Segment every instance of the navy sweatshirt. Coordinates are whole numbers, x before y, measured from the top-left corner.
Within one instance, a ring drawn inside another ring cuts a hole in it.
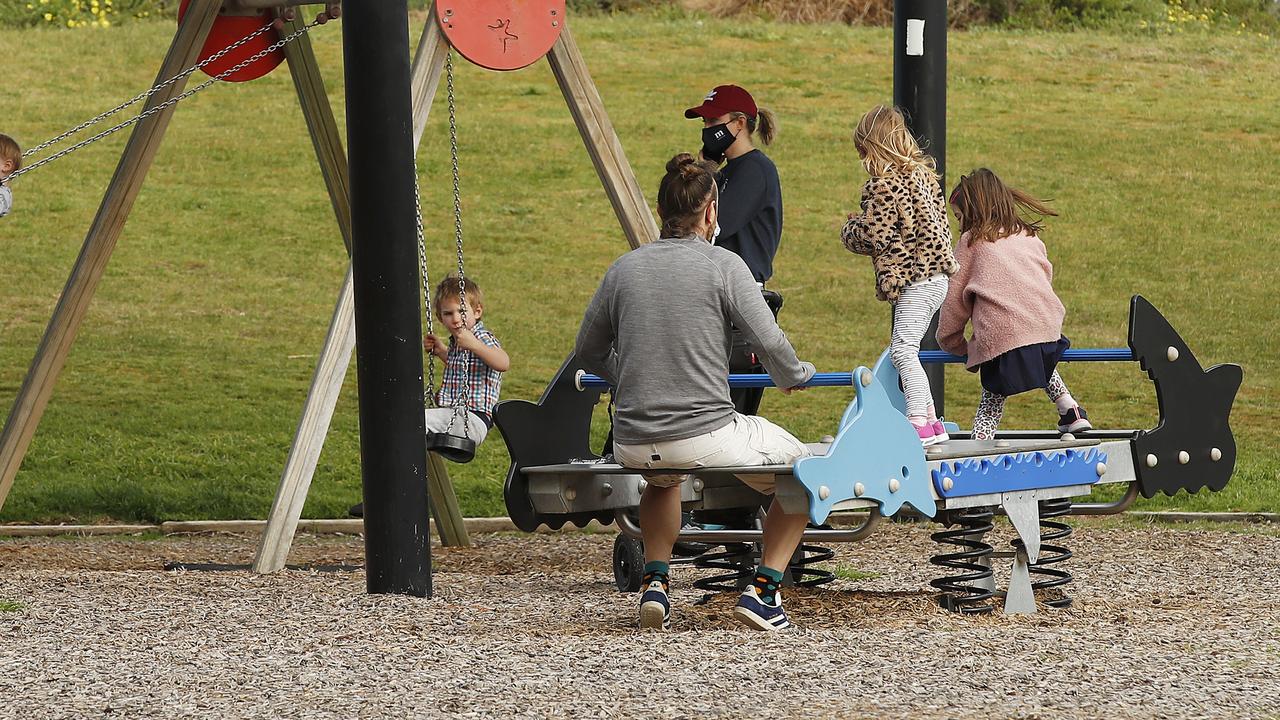
[[[719,224],[721,232],[716,244],[727,249],[741,257],[757,282],[763,283],[771,277],[773,258],[779,246],[783,221],[782,195],[777,170],[773,162],[757,148],[728,161],[720,174]]]

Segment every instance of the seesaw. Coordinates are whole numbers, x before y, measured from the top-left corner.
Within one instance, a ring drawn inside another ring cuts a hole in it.
[[[1223,489],[1233,472],[1237,449],[1227,420],[1243,374],[1239,365],[1223,364],[1204,370],[1179,335],[1150,303],[1136,295],[1130,303],[1128,349],[1082,350],[1067,354],[1066,361],[1137,361],[1155,384],[1160,420],[1153,429],[1094,431],[1078,437],[1032,432],[999,433],[995,440],[972,440],[952,426],[952,441],[924,450],[902,411],[905,405],[895,369],[884,354],[872,368],[859,367],[849,373],[821,373],[812,385],[853,385],[856,395],[838,422],[834,436],[809,445],[814,454],[789,465],[691,469],[681,491],[684,508],[707,511],[758,508],[764,498],[738,480],[745,475],[773,474],[779,499],[789,511],[807,514],[813,527],[805,533],[805,541],[850,542],[869,536],[883,517],[909,514],[931,518],[947,527],[932,537],[949,548],[930,560],[950,574],[931,581],[943,606],[959,612],[987,612],[996,593],[991,558],[1011,554],[1013,562],[1009,586],[1003,593],[1005,613],[1030,613],[1036,610],[1035,591],[1062,586],[1072,578],[1061,566],[1071,553],[1060,544],[1072,530],[1053,518],[1075,512],[1099,514],[1123,511],[1138,496]],[[512,458],[504,492],[509,515],[520,529],[617,522],[622,532],[615,546],[614,569],[620,590],[636,589],[639,529],[632,518],[649,473],[602,460],[588,448],[591,412],[605,386],[569,357],[538,402],[506,401],[494,413]],[[695,584],[712,589],[732,588],[749,571],[758,528],[682,531],[680,541],[724,545],[725,551],[692,559],[695,564],[732,571]],[[800,584],[819,584],[833,577],[812,566],[833,556],[829,549],[803,545],[790,571]],[[999,553],[983,540],[997,511],[1007,516],[1018,536],[1011,551]],[[1073,506],[1073,499],[1089,495],[1104,485],[1127,485],[1121,501]],[[856,529],[832,529],[824,526],[833,511],[865,510],[865,519]],[[768,383],[767,375],[732,376],[731,383]],[[921,355],[926,362],[959,361],[945,354]],[[1043,597],[1050,605],[1068,605],[1069,596]]]

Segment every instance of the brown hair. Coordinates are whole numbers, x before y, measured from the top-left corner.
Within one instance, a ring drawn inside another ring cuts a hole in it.
[[[8,135],[0,134],[0,161],[11,160],[14,164],[13,171],[21,170],[22,160],[22,153],[20,148],[16,141]]]
[[[707,203],[719,194],[715,179],[716,165],[709,161],[695,159],[690,153],[678,153],[668,163],[658,191],[658,211],[662,222],[661,237],[685,237],[691,233]]]
[[[1035,236],[1042,230],[1043,216],[1058,216],[1057,212],[1040,200],[1021,190],[1005,185],[995,173],[986,168],[980,168],[962,177],[948,199],[961,217],[961,234],[969,233],[968,242],[971,246],[976,241],[994,242],[999,239],[1020,232]],[[1023,216],[1027,211],[1042,217],[1027,221]]]
[[[898,108],[878,105],[863,115],[854,130],[853,141],[861,157],[864,168],[871,176],[882,176],[893,170],[908,176],[924,171],[937,178],[935,161],[932,157],[924,153],[907,127],[903,113]]]
[[[437,319],[440,319],[440,307],[445,300],[452,300],[459,299],[462,294],[461,288],[462,283],[457,275],[449,275],[438,284],[434,292],[433,305]],[[484,304],[483,292],[478,284],[468,275],[465,280],[466,299],[465,303],[467,311],[478,309],[483,310]]]
[[[763,145],[770,145],[776,137],[777,131],[777,123],[776,118],[772,111],[766,108],[757,107],[757,116],[751,117],[742,112],[734,111],[730,113],[731,118],[745,118],[749,135],[755,135],[758,125],[760,132],[759,139]]]

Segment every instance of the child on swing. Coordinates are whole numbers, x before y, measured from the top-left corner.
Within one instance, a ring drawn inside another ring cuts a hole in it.
[[[7,215],[11,209],[13,203],[12,192],[7,182],[9,176],[21,168],[22,153],[18,144],[8,135],[0,134],[0,217]]]
[[[920,343],[947,293],[948,279],[958,268],[951,246],[951,237],[941,188],[933,159],[922,151],[907,128],[900,110],[880,105],[863,115],[852,136],[862,165],[870,176],[862,190],[861,214],[851,214],[841,233],[842,243],[853,253],[870,256],[875,270],[877,299],[890,302],[894,311],[889,355],[903,383],[907,415],[924,447],[950,439],[937,415],[927,377],[919,358]]]
[[[1039,239],[1040,221],[1026,221],[1018,210],[1044,216],[1058,215],[1041,201],[1020,190],[1005,185],[992,171],[983,167],[962,178],[948,200],[961,227],[961,237],[955,251],[961,270],[955,274],[941,311],[937,339],[940,347],[956,355],[967,355],[967,369],[980,373],[982,394],[973,422],[973,439],[992,440],[1003,413],[1006,397],[1034,389],[1043,388],[1059,412],[1058,432],[1073,433],[1093,429],[1087,414],[1071,395],[1055,367],[1070,343],[1061,332],[1065,309],[1052,287],[1052,268],[1044,243]],[[973,337],[964,339],[965,326],[972,320]]]
[[[492,426],[492,412],[499,398],[502,375],[510,366],[509,357],[495,336],[481,322],[484,312],[484,299],[480,287],[468,276],[464,283],[458,276],[448,276],[438,284],[434,292],[433,304],[436,317],[448,330],[450,337],[447,343],[432,333],[424,335],[424,349],[444,361],[444,370],[436,400],[437,407],[425,409],[425,431],[467,436],[479,446]],[[465,403],[464,417],[458,417],[454,405]],[[463,285],[465,285],[465,319],[463,309]],[[465,429],[459,424],[466,421]]]

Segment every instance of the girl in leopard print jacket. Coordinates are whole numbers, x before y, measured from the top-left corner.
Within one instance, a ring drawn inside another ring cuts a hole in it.
[[[924,333],[946,296],[949,276],[958,271],[946,214],[946,206],[933,159],[924,153],[908,130],[900,110],[878,105],[862,117],[852,136],[862,164],[870,176],[863,189],[860,214],[850,216],[841,233],[842,244],[853,253],[870,256],[875,270],[877,298],[891,302],[895,316],[889,354],[903,381],[908,416],[925,446],[949,439],[937,416],[926,376],[918,355]]]

